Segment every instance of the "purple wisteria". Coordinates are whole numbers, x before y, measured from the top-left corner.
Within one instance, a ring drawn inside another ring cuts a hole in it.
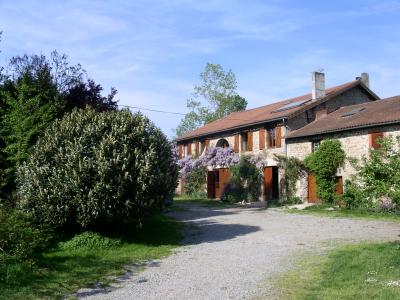
[[[185,178],[193,171],[197,169],[202,167],[204,168],[208,167],[213,169],[218,168],[227,168],[231,166],[239,163],[240,159],[239,155],[234,152],[232,148],[210,147],[206,152],[206,153],[198,158],[194,158],[191,156],[187,156],[177,161],[177,164],[180,171],[180,178]],[[260,170],[267,166],[267,161],[264,155],[249,155],[249,162],[255,165]]]
[[[239,163],[239,156],[230,148],[223,148],[217,147],[215,148],[209,148],[205,154],[196,159],[191,156],[188,156],[179,160],[178,160],[177,164],[180,171],[180,177],[185,178],[194,170],[201,167],[209,167],[213,168],[222,167],[228,167],[235,164]]]

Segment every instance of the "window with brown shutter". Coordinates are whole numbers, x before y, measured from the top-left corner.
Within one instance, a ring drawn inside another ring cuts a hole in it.
[[[253,132],[251,131],[250,130],[247,134],[247,151],[252,151],[253,149]]]
[[[369,140],[370,148],[378,149],[382,146],[379,144],[380,138],[381,140],[384,136],[384,132],[372,132],[370,133],[369,134]]]
[[[181,159],[182,159],[183,149],[183,145],[181,144],[179,145],[178,146],[178,158]]]
[[[236,134],[234,137],[234,152],[238,153],[239,151],[239,134]]]
[[[281,147],[281,128],[279,125],[278,127],[267,129],[267,137],[268,147],[271,148],[277,148]]]
[[[205,142],[205,146],[206,152],[208,150],[209,146],[209,144],[210,140],[208,139],[206,139]]]
[[[187,155],[191,155],[191,147],[192,143],[188,143],[187,148]]]
[[[199,154],[199,144],[200,142],[199,141],[195,141],[195,155],[198,156]]]
[[[279,126],[280,127],[276,127],[276,146],[277,148],[281,147],[281,127]]]
[[[262,150],[265,148],[265,129],[263,128],[261,128],[259,132],[259,149]]]
[[[241,138],[241,151],[244,152],[248,150],[248,134],[247,132],[243,132],[243,134],[242,132],[240,136]]]

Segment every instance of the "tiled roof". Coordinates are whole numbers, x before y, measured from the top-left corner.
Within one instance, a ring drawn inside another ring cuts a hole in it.
[[[175,140],[180,141],[205,136],[210,134],[222,132],[252,125],[280,119],[291,116],[304,110],[312,107],[344,92],[356,86],[360,85],[370,93],[374,94],[358,80],[357,80],[326,89],[326,96],[315,101],[311,101],[311,94],[307,94],[302,96],[284,100],[260,107],[239,112],[232,113],[224,118],[211,122],[193,131],[186,133]],[[276,111],[291,103],[301,102],[303,101],[308,101],[304,105],[295,107],[280,111]]]
[[[331,113],[326,116],[307,125],[297,130],[291,132],[286,135],[286,138],[292,138],[310,136],[346,130],[354,129],[362,127],[369,127],[396,123],[400,124],[400,96],[393,97],[371,102],[343,107]]]

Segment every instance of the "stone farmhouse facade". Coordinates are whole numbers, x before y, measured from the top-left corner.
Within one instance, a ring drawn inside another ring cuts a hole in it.
[[[376,146],[376,139],[385,134],[400,135],[400,96],[382,101],[369,87],[369,77],[366,72],[355,80],[335,87],[325,88],[325,74],[321,72],[312,72],[312,89],[311,93],[277,102],[260,107],[239,112],[232,113],[226,117],[207,124],[176,139],[180,158],[190,155],[195,156],[203,154],[208,147],[231,147],[238,155],[258,154],[265,158],[266,164],[263,174],[262,200],[269,200],[278,198],[281,193],[280,184],[283,171],[278,169],[274,154],[297,157],[303,159],[316,148],[323,139],[334,138],[339,140],[348,156],[359,158],[363,155],[367,155],[370,147]],[[209,198],[219,198],[229,179],[229,169],[218,168],[208,171],[207,182],[207,193]],[[310,173],[306,178],[299,181],[297,185],[297,195],[304,201],[314,202],[318,201],[315,194],[315,180]],[[350,165],[346,163],[345,167],[338,171],[337,178],[337,193],[343,193],[343,183],[354,171]],[[182,191],[183,186],[181,181],[177,191]]]

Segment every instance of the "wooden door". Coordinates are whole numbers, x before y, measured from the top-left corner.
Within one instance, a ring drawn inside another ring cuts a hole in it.
[[[264,178],[263,182],[264,188],[264,194],[265,200],[271,200],[273,197],[273,168],[271,167],[267,167],[265,168],[264,169]]]
[[[215,197],[215,189],[216,191],[215,184],[215,172],[213,171],[208,171],[207,174],[207,197],[210,199],[214,199]]]
[[[225,168],[222,168],[218,170],[219,174],[218,179],[219,177],[219,187],[217,192],[216,193],[216,198],[220,198],[224,189],[229,182],[230,174],[229,169]]]
[[[317,196],[317,188],[316,179],[314,175],[313,174],[309,174],[308,177],[308,202],[311,203],[315,203],[319,202],[319,200]]]
[[[335,181],[335,191],[336,195],[343,195],[343,177],[341,176],[336,176]]]

